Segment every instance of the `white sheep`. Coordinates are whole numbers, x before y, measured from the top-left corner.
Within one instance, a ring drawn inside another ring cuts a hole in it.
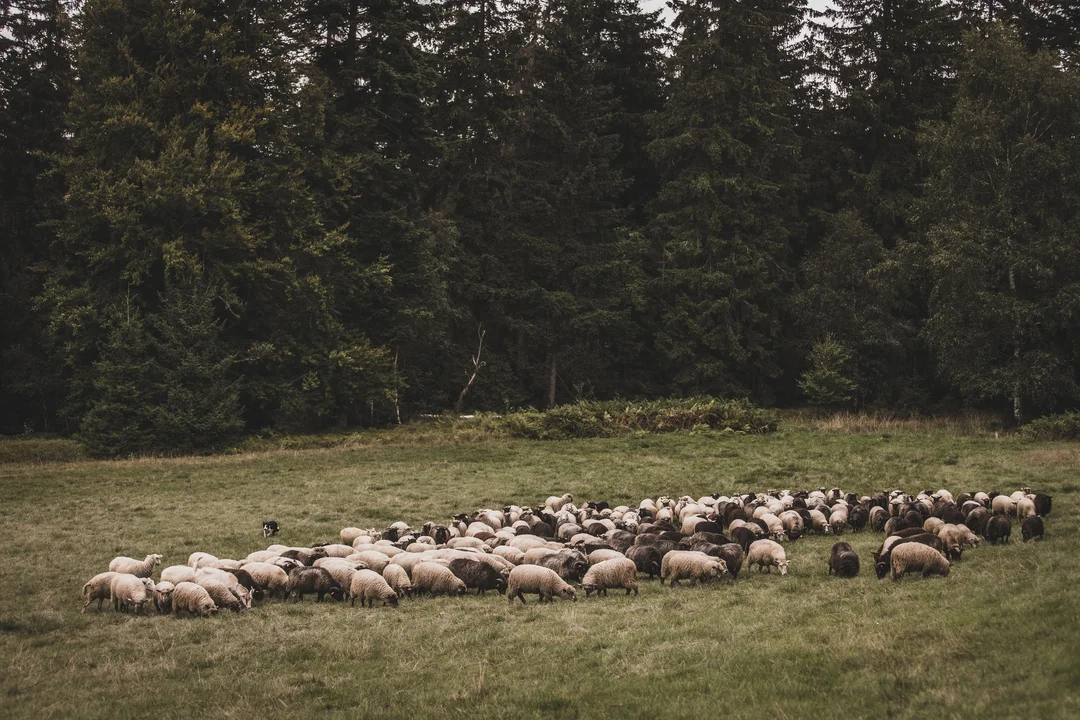
[[[375,599],[383,600],[384,605],[389,604],[396,607],[398,603],[398,594],[388,583],[382,575],[370,570],[359,570],[354,573],[348,586],[350,597],[350,605],[355,607],[355,600],[359,598],[363,607],[366,601],[368,607],[373,607]]]
[[[999,514],[1014,515],[1015,504],[1009,496],[1000,495],[993,497],[991,508],[993,514]]]
[[[1015,511],[1017,519],[1022,522],[1025,518],[1037,516],[1037,514],[1034,502],[1030,497],[1023,496],[1016,502]]]
[[[573,501],[573,494],[567,493],[560,497],[558,496],[549,496],[544,504],[551,509],[553,513],[561,510],[563,506]]]
[[[329,544],[321,547],[322,550],[325,551],[328,557],[339,558],[344,558],[352,554],[356,551],[351,544]]]
[[[413,587],[408,575],[404,568],[398,565],[392,564],[387,564],[382,572],[382,576],[399,597],[407,596],[412,597]]]
[[[492,554],[501,557],[514,565],[518,565],[522,563],[524,559],[524,552],[517,548],[510,546],[499,546],[492,549]]]
[[[367,550],[354,553],[345,558],[346,561],[363,563],[366,568],[381,573],[391,560],[390,557],[374,550]]]
[[[189,556],[187,564],[196,570],[201,564],[207,564],[211,561],[219,559],[215,556],[205,552],[194,552]]]
[[[669,580],[672,587],[676,587],[681,579],[690,579],[691,585],[720,577],[727,573],[726,562],[719,558],[695,551],[671,551],[664,555],[661,564],[661,585]]]
[[[784,548],[778,543],[771,540],[763,539],[750,543],[746,564],[747,568],[757,563],[760,572],[765,566],[771,574],[771,566],[778,566],[782,576],[786,576],[789,565]]]
[[[172,594],[172,606],[174,615],[178,615],[182,612],[187,612],[191,615],[206,616],[217,612],[217,607],[208,592],[200,585],[188,581],[176,584]]]
[[[175,588],[173,583],[167,581],[163,581],[158,583],[154,586],[153,595],[154,602],[157,609],[160,613],[168,613],[171,609],[171,595]]]
[[[288,580],[288,576],[285,570],[278,566],[266,563],[254,562],[244,564],[243,569],[248,572],[254,582],[271,598],[276,595],[282,598],[286,596]]]
[[[636,597],[638,593],[637,569],[634,561],[621,556],[617,558],[603,560],[591,566],[582,580],[582,585],[585,590],[587,598],[592,592],[606,595],[609,588],[625,588],[628,596],[632,590]]]
[[[112,579],[118,574],[114,572],[110,571],[96,575],[83,586],[82,590],[82,594],[84,598],[84,604],[81,612],[84,613],[93,600],[98,600],[98,605],[97,609],[100,611],[103,601],[111,598],[111,593],[110,588]]]
[[[163,556],[159,554],[152,554],[147,556],[143,561],[136,560],[130,557],[120,556],[113,559],[109,565],[109,571],[134,575],[137,577],[150,577],[155,567],[161,563]]]
[[[153,594],[154,582],[148,578],[137,576],[133,574],[117,572],[110,581],[110,597],[116,610],[121,611],[133,610],[139,613],[142,608],[153,600]]]
[[[171,582],[176,585],[182,582],[194,582],[196,570],[186,565],[181,566],[170,566],[163,569],[160,578],[163,581]]]
[[[588,561],[590,565],[595,565],[608,560],[625,558],[624,554],[612,549],[608,549],[597,549],[588,554]]]
[[[572,586],[567,583],[554,571],[540,566],[523,564],[515,567],[509,574],[508,581],[507,595],[511,604],[516,596],[521,600],[522,604],[526,604],[524,593],[537,593],[541,603],[546,598],[551,602],[556,595],[576,602],[576,594]]]
[[[206,577],[201,577],[196,584],[200,585],[207,593],[213,601],[216,607],[238,611],[244,609],[245,605],[226,585],[214,579]]]
[[[411,578],[414,589],[417,593],[427,593],[431,595],[464,595],[467,591],[465,583],[454,575],[446,566],[435,562],[425,561],[418,564],[412,569]]]
[[[446,546],[450,548],[474,548],[482,550],[487,550],[487,546],[484,541],[476,537],[468,536],[452,538],[447,542]]]

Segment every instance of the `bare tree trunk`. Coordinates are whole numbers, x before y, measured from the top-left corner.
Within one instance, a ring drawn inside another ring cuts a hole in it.
[[[481,358],[483,343],[486,333],[481,324],[478,328],[478,350],[476,354],[472,359],[473,365],[473,371],[467,383],[461,392],[455,406],[455,411],[460,413],[465,398],[476,378],[479,370],[486,364]]]
[[[1013,417],[1014,421],[1018,426],[1022,424],[1023,416],[1023,406],[1020,381],[1016,379],[1013,385]],[[1013,354],[1016,367],[1015,372],[1019,372],[1020,358],[1020,346],[1018,337],[1014,333],[1014,350]],[[1010,267],[1009,274],[1009,285],[1014,297],[1016,294],[1016,282],[1014,269]]]
[[[553,352],[551,356],[550,375],[547,402],[548,408],[553,408],[555,404],[557,372],[556,356]]]
[[[398,425],[401,425],[401,420],[399,402],[398,362],[398,351],[395,349],[394,374],[394,403],[396,419]]]

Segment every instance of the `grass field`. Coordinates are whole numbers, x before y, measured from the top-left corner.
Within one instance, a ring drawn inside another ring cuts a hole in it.
[[[493,440],[463,444],[383,444],[319,450],[265,452],[211,458],[0,464],[0,718],[93,717],[559,717],[883,717],[1080,718],[1080,507],[1080,447],[917,426],[846,433],[802,426],[769,436],[672,435],[551,443]],[[405,601],[399,609],[360,610],[337,604],[263,602],[244,614],[196,620],[80,612],[80,586],[116,555],[166,554],[165,564],[183,564],[193,550],[237,558],[264,546],[259,523],[271,516],[284,526],[280,542],[297,545],[334,537],[343,525],[384,526],[399,518],[414,524],[485,506],[534,503],[554,493],[635,504],[643,496],[835,485],[860,494],[885,487],[1013,490],[1024,484],[1055,496],[1046,542],[1010,545],[969,550],[947,580],[876,581],[870,555],[881,535],[847,535],[864,562],[861,577],[846,581],[827,577],[828,537],[789,542],[790,576],[745,575],[737,581],[675,590],[644,581],[640,596],[509,606],[502,596]]]

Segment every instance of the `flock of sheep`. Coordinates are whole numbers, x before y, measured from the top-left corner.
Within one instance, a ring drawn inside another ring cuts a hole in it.
[[[1019,520],[1024,541],[1043,538],[1043,518],[1050,513],[1052,498],[1024,488],[1010,495],[979,492],[954,495],[945,490],[908,495],[898,490],[861,497],[835,489],[808,491],[772,491],[742,495],[645,499],[635,508],[591,501],[577,507],[571,494],[550,497],[542,507],[511,506],[458,515],[447,526],[430,522],[416,530],[399,521],[384,530],[347,527],[340,532],[340,542],[301,547],[272,545],[241,560],[222,559],[205,552],[192,553],[187,564],[164,567],[157,582],[151,578],[163,556],[151,553],[142,561],[121,556],[83,586],[83,613],[95,599],[99,610],[106,599],[118,610],[138,612],[153,606],[158,612],[206,616],[224,608],[241,611],[262,597],[301,600],[305,594],[366,604],[397,605],[399,598],[416,595],[464,595],[469,589],[497,591],[525,603],[525,595],[577,600],[576,584],[589,596],[617,588],[637,594],[639,573],[675,586],[685,579],[692,585],[727,576],[736,579],[743,566],[787,574],[789,563],[784,545],[808,533],[840,535],[846,530],[884,532],[885,540],[873,557],[878,579],[890,573],[894,581],[909,573],[946,576],[968,546],[1009,541],[1014,519]],[[860,571],[860,558],[847,542],[836,542],[830,555],[828,574],[854,578]]]

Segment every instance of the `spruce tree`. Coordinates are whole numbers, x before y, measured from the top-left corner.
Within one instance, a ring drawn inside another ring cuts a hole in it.
[[[666,106],[657,119],[650,152],[661,173],[662,185],[653,206],[649,231],[660,257],[650,296],[659,308],[658,342],[677,390],[688,393],[745,394],[766,397],[768,384],[779,372],[775,359],[781,332],[782,295],[791,275],[787,262],[796,200],[799,142],[791,123],[794,84],[789,44],[801,28],[802,3],[767,0],[740,2],[697,0],[678,4],[675,25],[681,36],[670,62],[671,87]]]
[[[1080,398],[1080,355],[1077,351],[1080,328],[1076,290],[1080,283],[1080,239],[1073,214],[1080,205],[1080,87],[1076,74],[1057,68],[1058,58],[1048,52],[1029,55],[1012,32],[994,26],[985,39],[969,35],[967,58],[960,72],[957,104],[947,121],[933,126],[922,140],[922,157],[931,169],[922,212],[930,243],[932,277],[931,314],[924,333],[936,353],[942,375],[972,401],[1006,401],[1013,421],[1022,422],[1033,410],[1066,407]]]

